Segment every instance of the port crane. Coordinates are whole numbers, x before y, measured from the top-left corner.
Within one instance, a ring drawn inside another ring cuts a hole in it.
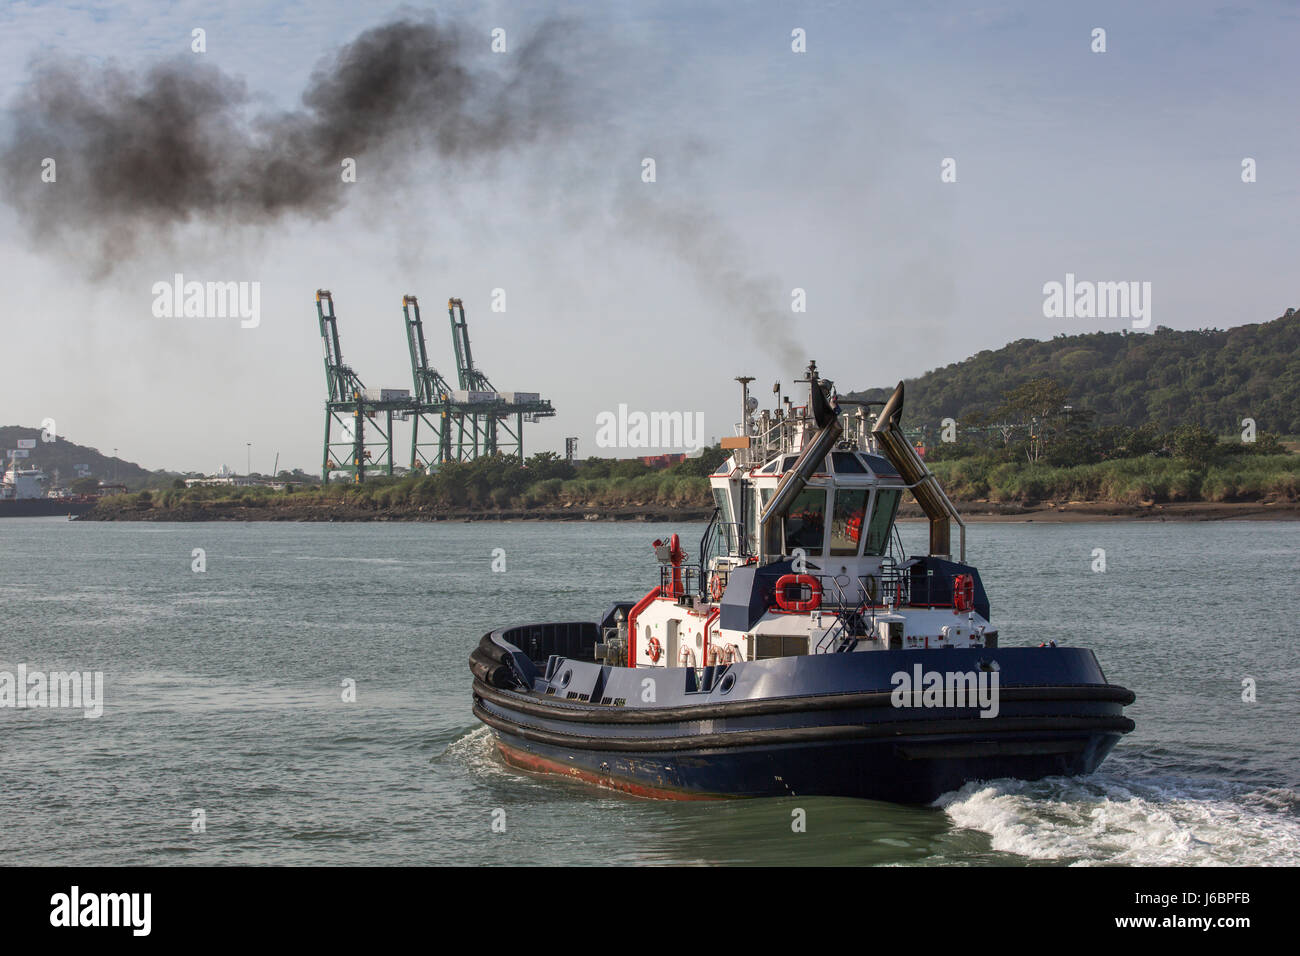
[[[410,468],[427,470],[451,459],[451,425],[456,411],[452,401],[452,387],[429,362],[428,355],[418,301],[416,295],[404,295],[403,300],[403,314],[410,358],[416,407],[411,414],[412,426]],[[426,436],[421,443],[421,429],[422,425]]]
[[[348,472],[356,483],[364,482],[368,472],[377,471],[389,476],[393,474],[392,438],[394,414],[409,416],[413,405],[409,392],[395,389],[367,389],[357,373],[343,361],[333,298],[329,290],[316,291],[317,312],[323,345],[327,390],[322,468],[322,483],[328,483],[332,471]]]
[[[458,460],[467,460],[481,454],[514,454],[523,460],[523,424],[555,415],[553,404],[536,393],[498,391],[484,373],[474,365],[463,301],[459,298],[450,298],[448,302],[448,311],[460,388],[453,392],[453,398],[467,407],[456,421],[456,438],[454,450]]]
[[[327,385],[325,433],[322,462],[322,482],[328,482],[331,472],[347,472],[356,483],[375,473],[393,475],[393,421],[411,421],[410,470],[432,472],[446,462],[472,460],[483,455],[510,454],[523,458],[523,424],[556,414],[551,402],[534,393],[497,391],[485,374],[474,365],[463,303],[458,297],[447,300],[459,388],[455,387],[431,364],[417,296],[403,295],[402,310],[412,378],[412,390],[367,388],[353,369],[343,362],[332,294],[326,290],[316,291],[317,313],[324,348]]]

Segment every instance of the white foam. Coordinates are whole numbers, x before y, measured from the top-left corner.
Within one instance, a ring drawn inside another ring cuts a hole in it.
[[[1115,864],[1142,865],[1300,865],[1300,795],[1282,788],[1260,789],[1166,777],[1122,778],[1101,773],[1085,778],[1054,778],[1033,782],[1002,780],[970,784],[935,801],[957,826],[987,833],[994,851],[1078,865]]]
[[[515,773],[497,756],[496,740],[488,726],[480,726],[455,739],[447,746],[440,759],[449,759],[464,766],[473,774],[487,778],[506,779],[517,781],[523,776]]]

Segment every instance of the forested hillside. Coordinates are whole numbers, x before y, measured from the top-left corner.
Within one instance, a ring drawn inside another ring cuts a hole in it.
[[[1290,436],[1300,435],[1300,313],[1288,308],[1285,315],[1271,322],[1239,326],[1226,330],[1176,331],[1160,326],[1153,332],[1102,332],[1071,336],[1061,335],[1046,341],[1022,339],[907,381],[905,425],[936,425],[943,417],[965,420],[994,414],[1007,392],[1032,381],[1050,378],[1061,385],[1073,407],[1094,413],[1096,426],[1123,425],[1135,428],[1152,421],[1166,428],[1195,424],[1222,435],[1240,431],[1242,418],[1253,418],[1259,430]],[[888,397],[893,382],[851,396],[876,400]]]
[[[7,454],[7,450],[16,448],[19,439],[35,440],[35,445],[27,458],[18,459],[19,467],[40,467],[52,479],[56,469],[65,484],[75,478],[77,465],[86,465],[90,475],[103,481],[117,481],[136,488],[156,476],[132,462],[102,454],[99,450],[71,442],[59,436],[52,442],[43,441],[41,428],[14,426],[0,426],[0,454]]]

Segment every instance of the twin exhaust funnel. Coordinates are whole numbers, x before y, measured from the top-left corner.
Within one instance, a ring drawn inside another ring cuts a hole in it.
[[[907,484],[929,521],[929,554],[947,559],[951,557],[951,528],[954,521],[960,529],[960,560],[965,563],[965,526],[951,501],[904,434],[900,424],[904,398],[904,384],[900,382],[876,419],[872,432],[878,446]],[[783,544],[780,540],[780,521],[842,435],[842,426],[821,385],[814,383],[811,389],[811,405],[818,431],[804,448],[791,470],[784,474],[771,500],[760,516],[760,555],[766,556],[782,554]]]

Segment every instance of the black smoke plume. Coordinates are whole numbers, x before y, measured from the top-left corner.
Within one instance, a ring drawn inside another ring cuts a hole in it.
[[[471,164],[534,141],[565,126],[566,76],[550,57],[547,26],[506,55],[492,56],[486,36],[426,20],[400,20],[369,30],[318,64],[295,111],[254,114],[245,85],[192,55],[162,63],[141,74],[62,59],[35,63],[30,81],[11,106],[14,123],[8,142],[0,146],[0,189],[36,242],[67,236],[99,238],[112,258],[125,254],[143,235],[160,235],[193,220],[242,225],[269,225],[293,214],[313,219],[327,218],[348,199],[341,177],[343,159],[355,159],[361,179],[386,169],[435,171],[452,164]],[[45,184],[40,178],[44,158],[56,160],[57,183]]]
[[[562,197],[568,225],[591,225],[603,177],[597,155],[615,156],[624,176],[640,172],[635,158],[608,144],[610,103],[600,103],[601,93],[581,90],[568,68],[576,25],[552,20],[499,56],[489,52],[489,37],[459,25],[426,19],[404,19],[370,29],[319,62],[293,111],[259,112],[244,83],[190,53],[141,71],[55,57],[34,63],[28,83],[10,105],[11,130],[0,146],[0,195],[15,211],[37,247],[53,247],[100,280],[143,247],[166,243],[174,231],[192,222],[213,227],[274,225],[292,217],[323,222],[341,209],[353,191],[341,178],[343,159],[356,159],[359,183],[422,177],[453,189],[455,173],[536,143],[569,140],[568,167],[538,189],[572,189]],[[698,199],[684,204],[652,201],[637,179],[633,192],[615,187],[613,219],[622,235],[664,249],[687,266],[718,313],[742,322],[767,348],[797,368],[806,360],[788,311],[788,291],[746,268],[738,241]],[[608,121],[598,136],[574,118],[584,113]],[[41,182],[42,163],[47,156],[56,162],[57,182]]]

